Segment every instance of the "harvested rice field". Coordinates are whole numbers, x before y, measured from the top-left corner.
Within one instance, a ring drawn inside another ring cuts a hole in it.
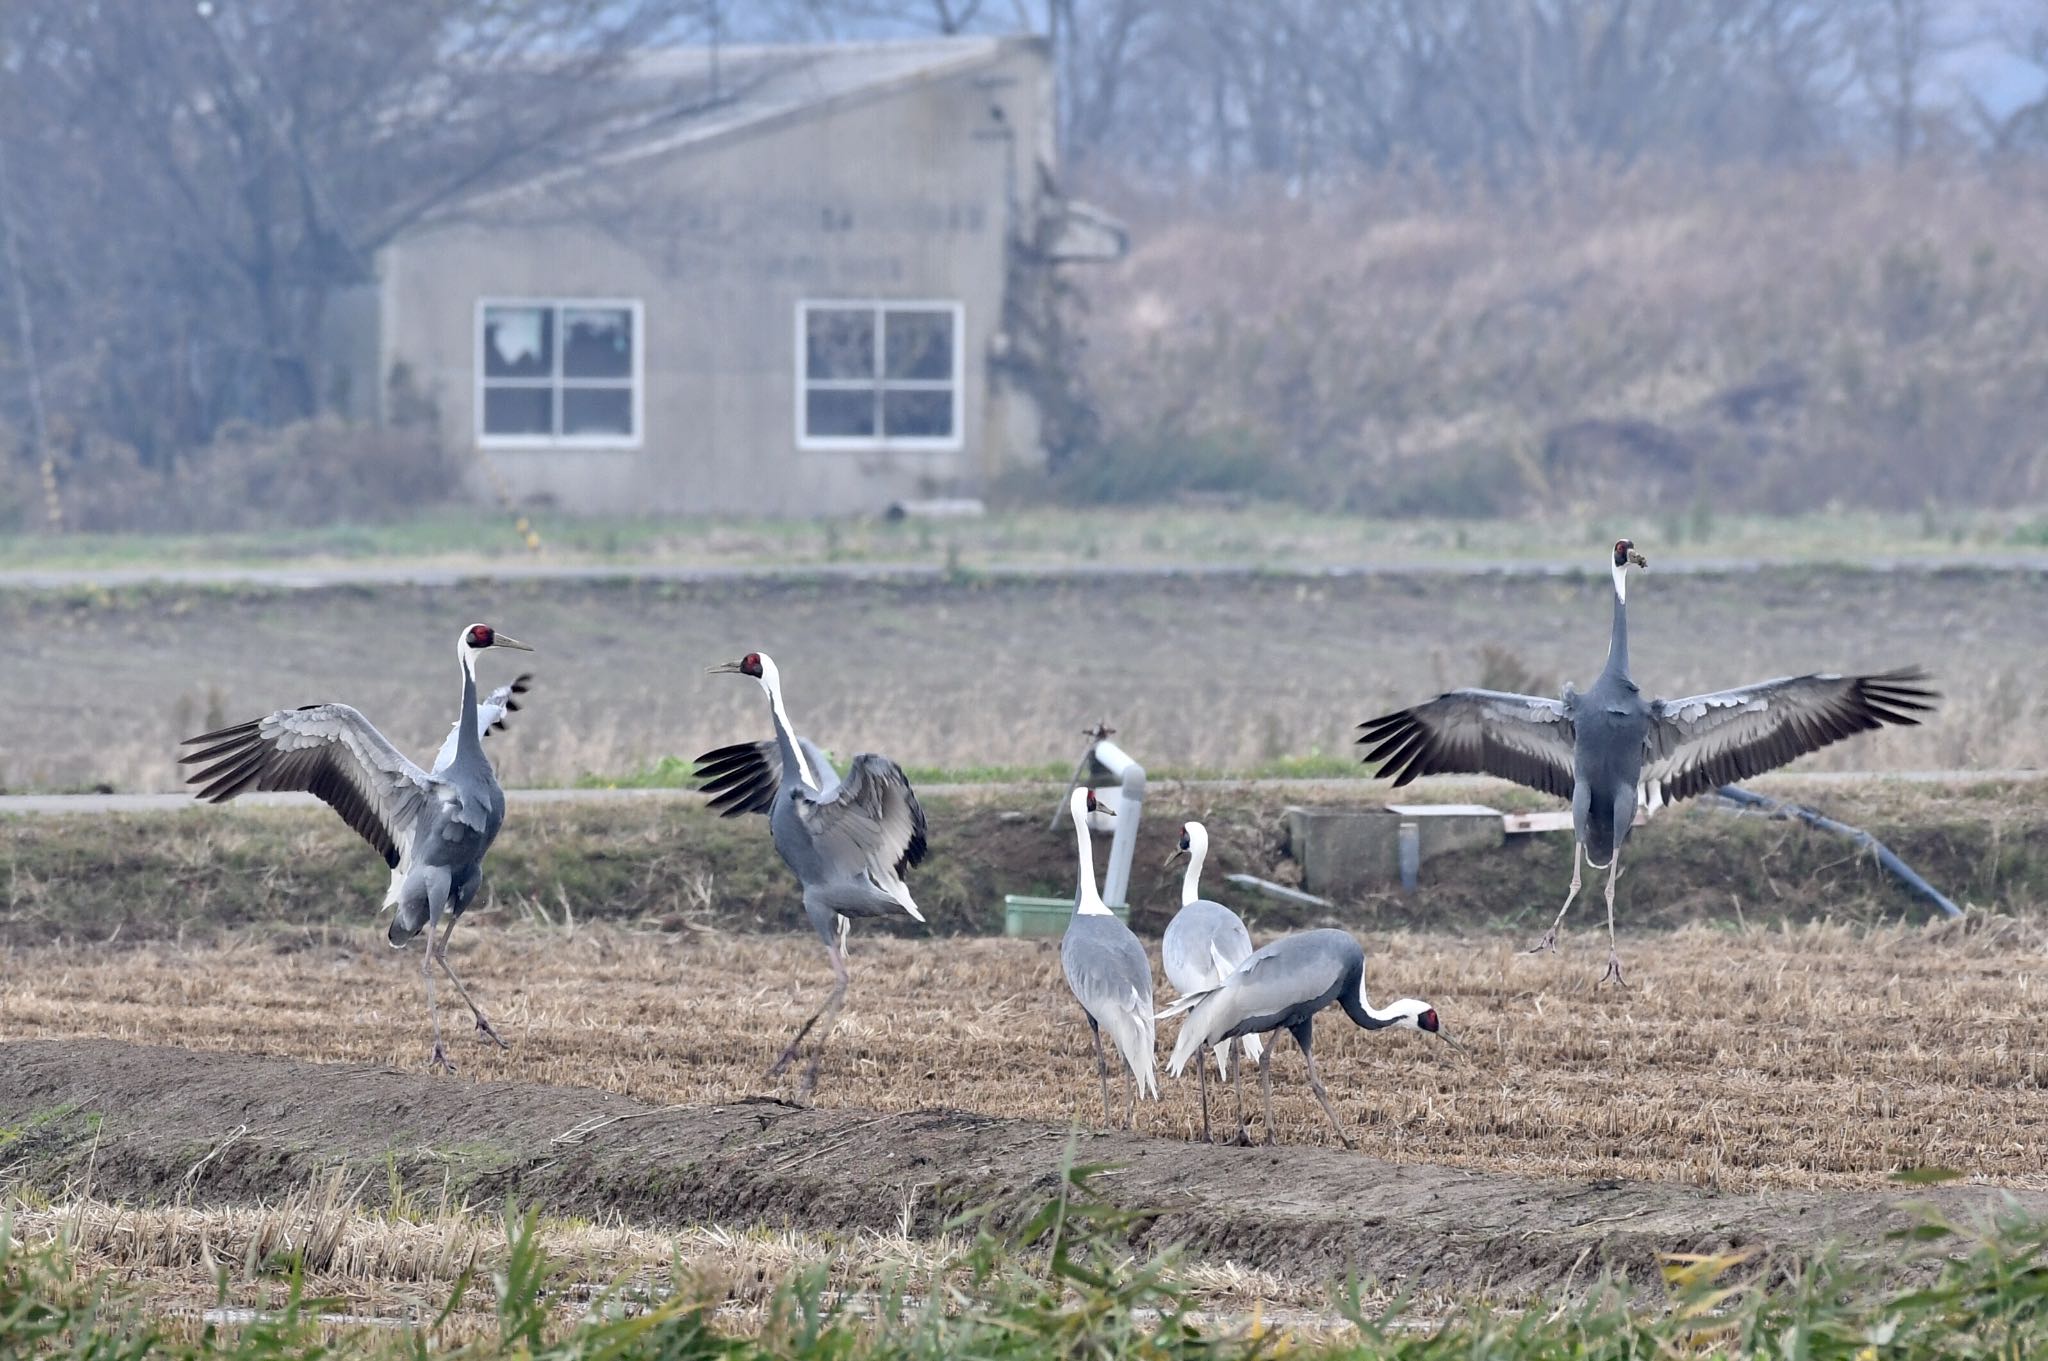
[[[1803,927],[1745,932],[1717,927],[1623,937],[1634,989],[1595,988],[1605,941],[1582,931],[1552,955],[1523,957],[1517,940],[1400,932],[1371,937],[1370,980],[1380,1000],[1418,994],[1436,1005],[1465,1053],[1413,1032],[1365,1034],[1332,1009],[1317,1026],[1318,1057],[1339,1113],[1372,1158],[1532,1177],[1620,1178],[1731,1192],[1881,1188],[1900,1169],[1940,1165],[2001,1186],[2048,1188],[2048,1022],[2037,933],[2012,923],[1977,929]],[[602,1089],[656,1105],[703,1106],[795,1094],[793,1083],[764,1084],[761,1075],[830,981],[815,939],[699,931],[671,934],[604,926],[560,930],[483,924],[457,932],[455,965],[512,1047],[471,1044],[460,1003],[448,1008],[461,1084],[510,1081]],[[414,954],[394,956],[370,930],[262,930],[207,946],[36,948],[16,953],[0,992],[0,1037],[10,1040],[86,1038],[424,1072],[428,1036]],[[826,1052],[817,1105],[885,1116],[937,1110],[1092,1129],[1103,1115],[1084,1022],[1064,991],[1056,942],[856,938],[849,1006]],[[1335,1145],[1284,1036],[1275,1065],[1276,1136],[1286,1145]],[[1139,1107],[1138,1133],[1156,1140],[1188,1140],[1199,1122],[1193,1073]],[[1228,1094],[1211,1088],[1217,1130],[1228,1128]]]

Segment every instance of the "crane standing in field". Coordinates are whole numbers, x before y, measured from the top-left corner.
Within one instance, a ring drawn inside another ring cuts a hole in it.
[[[772,741],[731,745],[697,757],[697,774],[721,816],[767,813],[775,849],[801,883],[804,913],[825,944],[836,981],[827,1000],[801,1027],[767,1073],[774,1079],[794,1060],[806,1035],[825,1018],[801,1084],[805,1097],[815,1088],[823,1046],[837,1020],[849,980],[844,959],[851,918],[903,916],[924,922],[903,875],[925,857],[927,846],[925,817],[906,776],[893,760],[871,753],[855,755],[843,782],[817,747],[794,732],[785,708],[776,664],[765,653],[749,653],[742,659],[710,668],[712,674],[741,674],[756,681],[767,696],[776,735]]]
[[[1181,908],[1169,923],[1162,938],[1162,963],[1166,976],[1178,994],[1190,994],[1213,989],[1254,951],[1245,923],[1226,905],[1200,897],[1200,878],[1209,842],[1205,826],[1199,821],[1186,822],[1176,855],[1186,854],[1189,858],[1182,885]],[[1239,1044],[1226,1044],[1212,1051],[1221,1077],[1230,1077],[1239,1059]],[[1206,1066],[1196,1063],[1200,1083],[1203,1142],[1212,1140],[1206,1085]],[[1256,1035],[1245,1035],[1241,1041],[1243,1059],[1258,1061],[1263,1045]],[[1238,1119],[1240,1130],[1244,1126],[1240,1084]]]
[[[529,646],[480,623],[463,629],[456,648],[463,679],[458,718],[431,771],[423,770],[398,751],[357,709],[333,702],[291,709],[187,739],[183,745],[199,748],[179,760],[202,768],[188,778],[200,799],[222,804],[251,789],[310,792],[333,808],[383,856],[392,873],[383,906],[395,909],[386,939],[400,949],[424,929],[428,938],[421,967],[433,1032],[431,1066],[451,1070],[439,1028],[432,967],[437,962],[473,1014],[478,1032],[504,1048],[505,1043],[470,997],[446,957],[454,925],[480,889],[480,865],[504,822],[505,796],[482,746],[482,737],[515,709],[529,679],[523,675],[479,704],[474,656],[491,648],[531,651]]]
[[[1213,988],[1184,996],[1159,1014],[1160,1020],[1187,1012],[1169,1061],[1169,1073],[1178,1077],[1191,1058],[1200,1065],[1200,1051],[1237,1039],[1286,1029],[1295,1039],[1305,1059],[1309,1084],[1341,1142],[1348,1148],[1356,1146],[1339,1121],[1316,1070],[1312,1049],[1314,1016],[1334,1000],[1357,1025],[1366,1029],[1409,1028],[1431,1033],[1459,1048],[1443,1029],[1435,1008],[1418,999],[1402,999],[1382,1010],[1371,1007],[1365,988],[1365,954],[1350,933],[1336,929],[1318,929],[1283,937],[1255,952]],[[1272,1047],[1269,1040],[1259,1061],[1266,1117],[1266,1144],[1275,1143],[1271,1074]],[[1249,1143],[1243,1114],[1240,1067],[1233,1063],[1233,1081],[1239,1090],[1237,1144]]]
[[[1087,814],[1111,811],[1099,806],[1092,788],[1074,788],[1069,806],[1078,846],[1078,889],[1075,909],[1061,942],[1062,971],[1090,1026],[1103,1100],[1105,1125],[1113,1120],[1101,1032],[1106,1027],[1128,1071],[1128,1122],[1133,1129],[1138,1095],[1157,1097],[1155,1028],[1151,966],[1143,947],[1129,927],[1107,908],[1097,888]]]
[[[1605,667],[1585,694],[1567,684],[1557,699],[1466,688],[1361,724],[1367,763],[1379,763],[1397,788],[1426,773],[1485,773],[1571,800],[1575,841],[1571,888],[1549,931],[1531,952],[1554,947],[1558,928],[1581,887],[1581,861],[1605,869],[1610,955],[1603,981],[1624,982],[1614,939],[1614,898],[1619,850],[1630,834],[1638,804],[1653,809],[1781,766],[1840,739],[1889,724],[1914,726],[1939,696],[1925,687],[1929,677],[1917,667],[1855,677],[1824,673],[1781,678],[1676,700],[1644,700],[1629,673],[1626,610],[1627,568],[1648,566],[1630,539],[1614,543],[1610,565],[1614,592],[1610,647]]]

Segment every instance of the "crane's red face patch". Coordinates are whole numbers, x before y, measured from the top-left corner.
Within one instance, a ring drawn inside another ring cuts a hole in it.
[[[494,632],[488,625],[478,624],[471,627],[467,635],[467,643],[474,648],[486,648],[492,646],[494,641]]]
[[[1085,805],[1087,811],[1092,812],[1098,811],[1098,802],[1096,796],[1092,790],[1086,792]]]
[[[763,672],[760,655],[756,653],[749,653],[742,660],[740,667],[742,674],[756,678],[762,678]]]
[[[1440,1022],[1437,1014],[1433,1008],[1422,1013],[1416,1022],[1422,1030],[1434,1033],[1439,1029]]]
[[[1622,539],[1615,542],[1613,559],[1616,566],[1625,567],[1629,560],[1629,554],[1634,547],[1632,540]]]

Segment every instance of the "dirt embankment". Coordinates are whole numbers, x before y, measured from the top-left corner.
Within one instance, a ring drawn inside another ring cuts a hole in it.
[[[0,1045],[0,1114],[12,1163],[46,1186],[87,1180],[97,1196],[258,1201],[343,1163],[362,1172],[373,1195],[388,1165],[409,1185],[443,1184],[478,1202],[507,1195],[564,1215],[615,1215],[646,1225],[762,1223],[816,1230],[937,1230],[956,1208],[1047,1196],[1068,1158],[1115,1167],[1098,1184],[1109,1200],[1151,1213],[1139,1221],[1134,1247],[1182,1243],[1193,1255],[1297,1275],[1357,1273],[1419,1286],[1525,1295],[1611,1266],[1643,1277],[1659,1253],[1751,1248],[1798,1250],[1832,1238],[1872,1249],[1910,1218],[1887,1193],[1715,1195],[1662,1184],[1524,1179],[1386,1162],[1329,1149],[1208,1147],[943,1111],[888,1115],[753,1102],[662,1109],[603,1092],[515,1083],[475,1084],[393,1071],[84,1041]],[[1948,1187],[1929,1196],[1951,1215],[1981,1212],[2008,1195],[2033,1214],[2048,1213],[2048,1193]]]
[[[0,915],[0,944],[178,938],[256,923],[361,923],[385,889],[384,864],[326,809],[297,810],[210,810],[121,816],[0,818],[0,861],[13,870]],[[484,903],[536,921],[632,921],[656,925],[807,930],[790,882],[759,819],[722,820],[700,807],[666,802],[523,807],[492,852]],[[1207,881],[1271,930],[1333,920],[1364,929],[1406,925],[1541,928],[1570,879],[1570,836],[1524,837],[1505,847],[1432,857],[1414,895],[1392,889],[1343,896],[1335,913],[1301,909],[1224,884],[1223,875],[1241,871],[1286,883],[1298,878],[1282,812],[1290,802],[1365,804],[1388,796],[1383,785],[1252,781],[1241,785],[1160,783],[1147,799],[1131,887],[1135,929],[1155,935],[1179,906],[1179,873],[1164,866],[1185,818],[1205,820],[1212,836]],[[1714,811],[1694,802],[1665,812],[1630,843],[1619,912],[1629,928],[1658,927],[1702,920],[1923,920],[1931,911],[1848,842],[1795,823]],[[2048,895],[2048,782],[1807,784],[1787,778],[1759,785],[1780,797],[1803,798],[1879,837],[1956,901],[1990,910],[2027,913]],[[1066,826],[1048,830],[1045,815],[1058,790],[1009,789],[928,800],[932,853],[912,878],[930,925],[904,934],[999,932],[1004,893],[1072,894],[1074,849]],[[1438,785],[1422,797],[1530,808],[1555,804],[1495,782]]]

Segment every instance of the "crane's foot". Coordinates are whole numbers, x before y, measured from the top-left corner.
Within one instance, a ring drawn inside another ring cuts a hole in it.
[[[797,1040],[793,1040],[778,1057],[764,1075],[764,1080],[774,1080],[780,1076],[797,1057],[801,1036]]]
[[[447,1058],[442,1042],[437,1038],[432,1047],[430,1059],[430,1070],[439,1071],[445,1071],[452,1076],[456,1071],[455,1065]]]
[[[806,1068],[799,1085],[799,1100],[807,1105],[816,1089],[822,1055],[815,1053]]]
[[[475,1016],[476,1028],[480,1035],[494,1043],[502,1050],[509,1050],[509,1044],[501,1037],[488,1020],[481,1012],[476,1012]]]
[[[1273,1147],[1277,1146],[1277,1142],[1275,1132],[1269,1127],[1264,1138],[1261,1142],[1264,1147]]]
[[[1611,953],[1605,971],[1598,984],[1604,984],[1610,980],[1624,989],[1628,989],[1629,985],[1624,981],[1620,964],[1617,954]]]
[[[1340,1132],[1339,1137],[1343,1145],[1346,1149],[1355,1151],[1358,1147],[1357,1141],[1349,1135]]]
[[[1556,928],[1552,928],[1533,946],[1523,953],[1534,954],[1555,949],[1557,936]]]

